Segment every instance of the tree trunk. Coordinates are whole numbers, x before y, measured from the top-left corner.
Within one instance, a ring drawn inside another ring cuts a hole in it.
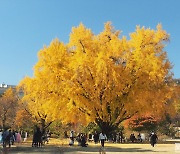
[[[52,121],[48,123],[46,123],[45,119],[41,118],[41,124],[40,122],[41,126],[41,130],[43,135],[45,134],[47,128],[51,125],[53,121]]]
[[[41,130],[43,135],[44,135],[46,130],[45,119],[41,119]]]
[[[5,130],[5,120],[3,118],[2,123],[2,129]]]
[[[95,120],[95,121],[99,127],[100,127],[101,131],[105,133],[107,137],[111,137],[112,133],[116,130],[118,129],[118,125],[113,124],[109,122],[103,122],[102,120],[98,119]]]
[[[2,120],[2,129],[5,130],[6,128],[6,116],[5,114]]]

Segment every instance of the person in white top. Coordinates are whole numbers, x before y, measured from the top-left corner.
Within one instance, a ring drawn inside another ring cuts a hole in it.
[[[0,145],[2,142],[2,134],[3,134],[2,130],[0,130]]]
[[[70,140],[69,144],[70,146],[74,145],[74,131],[72,131],[74,130],[70,131]]]
[[[106,139],[107,141],[107,138],[106,133],[105,135],[102,131],[99,135],[99,139],[101,143],[101,146],[104,147],[104,143]]]

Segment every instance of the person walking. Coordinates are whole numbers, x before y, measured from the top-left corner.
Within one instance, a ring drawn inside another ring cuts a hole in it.
[[[16,135],[16,141],[18,144],[21,143],[22,140],[20,132],[17,132]]]
[[[102,131],[99,135],[99,139],[101,144],[101,148],[99,149],[99,153],[101,154],[105,154],[106,153],[105,151],[104,144],[106,139],[107,141],[107,137],[106,134]]]
[[[105,140],[107,140],[107,137],[105,133],[103,132],[101,132],[99,136],[99,139],[101,143],[101,146],[104,147]]]
[[[2,140],[2,135],[3,133],[1,129],[0,132],[0,145],[3,141]]]
[[[153,148],[154,146],[157,142],[158,138],[156,134],[153,132],[150,136],[150,143],[152,146]]]
[[[70,140],[69,144],[70,146],[74,145],[74,140],[75,136],[74,135],[74,131],[72,131],[74,130],[70,131]]]
[[[7,129],[5,129],[2,134],[2,135],[3,148],[6,148],[6,146],[9,142],[8,143],[9,130]]]

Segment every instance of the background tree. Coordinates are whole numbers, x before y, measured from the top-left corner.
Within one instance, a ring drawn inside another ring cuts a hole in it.
[[[171,98],[174,91],[172,80],[171,65],[164,50],[165,42],[169,40],[169,35],[158,25],[156,30],[154,30],[137,27],[135,32],[131,33],[129,41],[125,37],[119,38],[120,32],[115,30],[108,21],[105,25],[104,31],[97,35],[94,34],[82,24],[72,30],[69,43],[65,45],[56,39],[48,47],[44,47],[39,53],[39,60],[35,66],[33,78],[24,79],[22,86],[25,93],[23,99],[27,102],[30,109],[34,116],[38,116],[41,110],[43,113],[40,117],[45,116],[47,112],[52,116],[60,118],[67,121],[95,122],[106,134],[110,133],[118,127],[122,121],[128,119],[137,114],[142,114],[148,111],[158,116],[163,115],[167,108],[173,108]],[[40,110],[35,109],[40,106]]]
[[[13,118],[15,117],[18,105],[18,98],[16,94],[13,90],[14,89],[10,88],[6,90],[4,94],[0,97],[0,124],[3,130],[4,129],[5,129],[9,127],[12,127],[14,124],[15,119]]]
[[[140,116],[135,116],[125,122],[125,124],[127,124],[130,129],[134,131],[138,131],[139,132],[144,131],[149,133],[149,132],[157,130],[158,124],[159,121],[160,123],[160,119],[158,119],[152,116],[153,115],[145,114],[144,116],[138,117]]]
[[[174,92],[172,98],[169,100],[167,100],[172,102],[170,103],[174,103],[175,102],[174,108],[173,109],[171,105],[170,108],[166,108],[166,110],[164,113],[164,115],[158,116],[153,115],[152,112],[146,113],[143,115],[136,115],[129,119],[125,121],[124,125],[128,126],[131,130],[138,131],[144,131],[148,132],[157,130],[161,133],[169,136],[174,137],[175,133],[175,129],[173,127],[178,125],[179,119],[178,121],[179,112],[178,114],[179,98],[179,88],[178,81],[174,80]]]
[[[176,105],[174,106],[176,106],[176,110],[179,116],[180,114],[180,79],[176,80],[175,81],[176,89],[175,94],[175,98],[174,96],[175,100],[173,101],[176,101]]]
[[[18,107],[18,109],[16,113],[15,120],[15,124],[14,126],[16,130],[28,130],[26,129],[30,130],[34,127],[32,126],[37,122],[35,121],[34,121],[32,117],[25,109],[21,108]]]
[[[48,126],[55,120],[59,120],[63,117],[59,115],[63,110],[65,105],[62,103],[67,98],[63,96],[61,92],[62,88],[61,83],[62,82],[59,78],[59,77],[61,73],[60,68],[63,67],[63,63],[65,63],[65,56],[67,53],[66,49],[63,45],[57,41],[59,40],[55,40],[48,49],[46,46],[39,54],[39,59],[40,59],[36,66],[34,68],[34,77],[32,78],[27,77],[22,80],[19,85],[19,89],[23,91],[25,93],[24,94],[21,100],[21,103],[25,110],[29,113],[36,123],[40,125],[43,131],[43,133]],[[43,56],[44,51],[48,51],[45,53],[46,59]],[[53,57],[49,55],[54,55]]]
[[[45,89],[44,88],[43,83],[42,85],[43,80],[39,80],[35,79],[25,78],[21,83],[21,91],[23,88],[24,94],[24,95],[21,101],[21,107],[22,105],[25,111],[21,111],[24,112],[26,112],[27,115],[32,117],[33,120],[35,125],[39,125],[44,133],[45,131],[45,130],[54,120],[54,112],[55,112],[50,103],[54,100],[49,100],[48,95],[44,94]],[[17,114],[17,118],[21,118],[18,116]],[[21,114],[20,112],[17,113]],[[25,82],[26,84],[26,85],[24,84]],[[23,120],[22,118],[21,120]]]
[[[180,119],[179,121],[180,117],[180,79],[176,79],[178,80],[175,80],[176,90],[175,89],[175,94],[174,99],[175,97],[174,101],[176,101],[175,108],[176,106],[176,113],[175,117],[172,117],[174,118],[170,120],[172,120],[173,129],[176,128],[176,137],[180,137],[180,134],[178,129],[180,126]]]

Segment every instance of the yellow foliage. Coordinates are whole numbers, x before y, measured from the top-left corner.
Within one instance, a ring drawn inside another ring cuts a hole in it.
[[[14,123],[14,119],[16,112],[17,108],[17,104],[18,100],[16,93],[14,92],[12,88],[8,88],[0,98],[0,124],[4,130],[7,127],[12,127]]]
[[[23,87],[24,93],[23,101],[27,102],[29,109],[34,116],[41,115],[41,116],[48,115],[47,120],[53,120],[58,118],[70,122],[78,121],[86,123],[93,121],[100,122],[98,121],[108,122],[112,124],[117,124],[139,112],[144,113],[150,110],[155,114],[162,115],[171,104],[170,100],[173,94],[172,75],[170,71],[171,65],[164,50],[165,44],[169,37],[159,24],[155,30],[137,27],[135,32],[131,33],[129,41],[125,37],[119,38],[120,32],[115,30],[112,26],[110,22],[106,22],[103,32],[98,35],[94,34],[81,23],[78,27],[73,27],[69,43],[66,45],[56,39],[48,46],[39,51],[39,60],[34,68],[34,78],[26,78],[21,82],[20,87]]]

